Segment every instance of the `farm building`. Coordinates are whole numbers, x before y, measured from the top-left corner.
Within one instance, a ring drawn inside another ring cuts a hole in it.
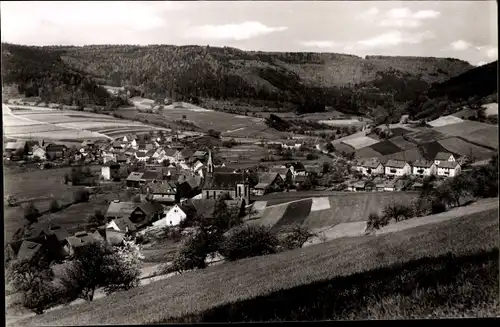
[[[254,186],[252,191],[254,195],[263,195],[267,193],[274,192],[281,190],[284,184],[284,181],[278,173],[258,173],[258,183]]]
[[[65,145],[52,144],[48,144],[45,148],[47,158],[51,159],[56,158],[61,158],[63,157],[66,150],[67,149]]]
[[[145,162],[150,159],[150,155],[148,155],[147,151],[140,150],[135,153],[135,158],[140,161]]]
[[[434,162],[426,160],[418,160],[416,161],[415,161],[412,168],[413,168],[413,175],[422,176],[420,177],[434,175],[436,174],[436,166]]]
[[[202,198],[202,189],[203,179],[199,176],[189,176],[187,177],[183,175],[178,178],[177,195],[178,199],[182,201],[182,200],[194,198]]]
[[[445,152],[438,152],[435,157],[434,162],[436,166],[438,166],[443,162],[447,162],[445,161],[452,162],[456,161],[454,156],[453,155],[453,154]]]
[[[455,161],[442,161],[437,167],[437,176],[453,177],[457,175],[461,172],[461,167],[459,163]]]
[[[179,154],[179,150],[171,148],[166,148],[164,153],[163,156],[162,156],[157,159],[159,163],[164,162],[162,161],[167,160],[172,163],[175,162],[176,162],[177,155]]]
[[[119,200],[115,200],[110,203],[110,204],[105,214],[105,217],[109,219],[113,219],[125,217],[129,217],[130,215],[133,211],[138,205],[137,203],[127,201],[125,202]]]
[[[193,156],[193,152],[187,148],[184,148],[183,150],[175,154],[175,161],[178,162],[183,162],[187,161]]]
[[[138,172],[131,172],[128,177],[127,176],[126,183],[127,187],[136,188],[138,188],[146,183],[146,180],[144,179],[143,178],[144,173]]]
[[[24,240],[21,244],[16,256],[17,260],[31,260],[42,255],[43,249],[43,245],[39,243]]]
[[[15,141],[17,142],[8,142],[6,143],[4,151],[7,153],[11,153],[16,151],[19,149],[23,149],[25,143],[20,141]]]
[[[118,141],[116,141],[112,143],[112,149],[119,151],[123,150],[124,148],[124,144]]]
[[[386,164],[385,165],[385,175],[390,176],[401,176],[412,173],[411,172],[411,167],[407,162],[398,160],[388,160]]]
[[[103,161],[103,163],[113,162],[116,161],[116,155],[112,153],[106,153],[102,155]]]
[[[100,242],[104,239],[99,235],[97,231],[94,233],[90,233],[84,231],[78,232],[73,235],[75,236],[70,236],[66,239],[68,244],[65,246],[65,250],[69,255],[73,255],[78,249],[84,246],[94,243]]]
[[[384,172],[384,167],[378,158],[370,158],[366,159],[361,159],[357,160],[353,166],[354,169],[360,172],[364,175],[376,175],[383,174]]]
[[[246,183],[244,175],[241,173],[214,173],[212,174],[208,174],[203,186],[203,191],[202,195],[204,199],[215,199],[219,197],[222,193],[228,193],[231,198],[234,199],[240,198],[245,199],[246,203],[249,203],[250,189],[248,183]]]
[[[128,234],[134,237],[137,230],[136,226],[132,222],[127,216],[122,218],[118,218],[113,220],[106,225],[106,239],[109,243],[113,245],[120,244],[123,242],[124,237]]]
[[[37,158],[41,160],[46,160],[46,152],[44,148],[37,145],[34,145],[32,148],[32,154],[27,157],[36,158]]]
[[[206,160],[206,159],[208,155],[209,154],[205,151],[196,151],[193,155],[194,158],[199,160],[202,161]]]

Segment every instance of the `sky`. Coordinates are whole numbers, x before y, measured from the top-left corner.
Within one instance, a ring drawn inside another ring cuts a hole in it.
[[[112,1],[30,2],[18,1],[0,2],[2,42],[31,45],[149,44],[198,45],[225,46],[257,51],[320,52],[348,53],[360,56],[373,55],[425,56],[458,58],[469,62],[474,65],[481,65],[496,60],[498,55],[497,26],[497,5],[495,0],[489,1],[263,1]]]

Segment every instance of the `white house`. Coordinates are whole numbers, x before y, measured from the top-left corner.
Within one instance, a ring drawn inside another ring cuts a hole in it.
[[[162,161],[167,160],[171,163],[177,162],[176,160],[177,154],[180,152],[176,149],[168,148],[166,150],[165,148],[165,153],[162,157],[158,159],[158,162],[164,162]]]
[[[148,152],[141,151],[137,151],[135,154],[135,158],[140,161],[145,162],[151,157],[146,153]]]
[[[292,140],[290,141],[286,141],[282,143],[281,144],[282,148],[285,149],[290,149],[299,150],[301,148],[302,144],[297,142],[298,141]]]
[[[198,159],[194,164],[192,168],[193,172],[197,172],[198,171],[204,167],[203,163],[201,163]]]
[[[353,166],[355,170],[360,172],[364,175],[376,175],[383,174],[384,172],[384,167],[378,158],[370,158],[368,159],[361,159],[356,162]]]
[[[103,163],[112,162],[116,162],[116,155],[112,153],[102,153]]]
[[[104,179],[105,180],[110,180],[111,178],[110,167],[108,166],[102,166],[101,169],[101,175]]]
[[[413,163],[412,171],[413,175],[420,176],[427,176],[436,175],[436,171],[437,169],[435,163],[431,161],[423,160],[418,160]]]
[[[411,173],[411,167],[406,161],[396,160],[388,160],[386,164],[385,165],[385,175],[390,176],[401,176],[406,175]]]
[[[152,156],[152,158],[156,159],[157,160],[164,157],[165,153],[165,150],[161,148],[158,148]]]
[[[153,223],[154,226],[176,226],[187,217],[187,215],[178,204],[176,204],[166,213],[165,217]]]
[[[447,162],[446,161],[450,162],[454,162],[456,161],[454,156],[450,153],[444,152],[438,152],[434,160],[435,165],[438,166],[443,162]]]
[[[437,176],[453,177],[457,175],[461,172],[461,167],[459,163],[455,161],[442,161],[444,162],[440,162],[440,164],[437,168]]]
[[[41,160],[46,160],[46,151],[43,149],[44,148],[37,145],[34,145],[32,149],[32,158],[38,158]]]

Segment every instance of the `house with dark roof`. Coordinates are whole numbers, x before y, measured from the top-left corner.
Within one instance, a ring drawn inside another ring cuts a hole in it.
[[[16,259],[19,260],[33,260],[37,258],[38,257],[42,256],[43,249],[43,245],[39,243],[28,241],[26,240],[22,242],[17,254]]]
[[[203,185],[203,194],[202,192],[203,199],[215,199],[224,193],[228,193],[231,199],[244,199],[246,203],[249,203],[250,187],[246,181],[243,173],[214,173],[212,174],[207,174],[206,178]]]
[[[453,177],[461,173],[461,167],[459,163],[455,161],[441,161],[439,165],[437,167],[437,176],[448,177]]]
[[[84,231],[80,232],[74,233],[74,236],[69,236],[67,239],[67,244],[66,249],[67,253],[71,256],[75,254],[75,251],[77,251],[81,248],[86,246],[90,244],[93,244],[98,242],[102,242],[102,238],[96,230],[97,234]]]
[[[181,175],[178,180],[177,184],[177,188],[176,201],[180,201],[184,199],[189,199],[197,197],[202,198],[202,193],[203,179],[199,176],[189,176]]]
[[[130,215],[138,205],[138,204],[130,201],[126,201],[114,200],[109,205],[107,210],[104,216],[108,219],[114,219],[118,218],[129,217]]]
[[[438,152],[435,157],[434,160],[435,165],[438,167],[439,167],[442,162],[455,162],[456,160],[456,158],[451,153],[447,152]]]
[[[384,174],[384,167],[380,160],[377,158],[367,158],[365,159],[359,159],[352,165],[353,169],[362,173],[362,175],[368,176],[369,175],[379,175]]]
[[[146,192],[150,195],[152,199],[158,201],[162,203],[175,203],[176,188],[171,181],[165,181],[151,182],[146,185]]]
[[[126,183],[127,187],[134,188],[138,188],[145,184],[146,182],[145,178],[144,180],[143,177],[144,173],[140,172],[131,172],[128,177],[127,176]]]
[[[282,179],[284,180],[285,184],[290,185],[292,185],[294,182],[294,175],[291,169],[289,168],[281,168],[272,167],[269,172],[279,174]]]
[[[134,156],[138,161],[147,162],[145,161],[149,160],[150,156],[146,150],[139,150],[135,152]]]
[[[259,196],[263,195],[267,193],[274,192],[282,190],[284,185],[284,181],[278,173],[264,172],[260,172],[258,175],[258,182],[252,189],[252,194]]]
[[[118,141],[114,141],[112,144],[112,148],[113,150],[122,151],[124,148],[124,144],[122,142]]]
[[[138,229],[149,224],[159,219],[163,216],[163,211],[164,211],[163,207],[160,203],[154,202],[147,202],[138,205],[131,213],[129,217],[130,221],[135,224]]]
[[[125,163],[127,162],[127,158],[125,154],[121,153],[117,153],[119,154],[116,154],[116,162],[119,163]]]
[[[393,159],[386,161],[385,168],[385,175],[388,176],[401,176],[406,175],[411,173],[411,167],[408,162],[400,160],[391,160]]]
[[[131,237],[135,237],[137,229],[136,225],[127,217],[118,218],[113,220],[109,222],[106,226],[105,234],[107,242],[113,245],[117,245],[122,243],[125,236],[130,235]]]
[[[177,153],[175,157],[175,161],[178,162],[185,162],[189,160],[193,155],[194,153],[188,148],[184,148],[184,149]]]
[[[195,151],[193,155],[194,158],[199,160],[203,162],[207,159],[208,155],[208,152],[199,150],[197,151]]]
[[[162,171],[158,170],[148,169],[143,174],[141,178],[142,179],[147,183],[164,180],[163,179],[163,175]]]
[[[420,176],[420,177],[427,176],[435,175],[437,172],[437,168],[434,162],[433,161],[425,160],[417,160],[413,163],[412,167],[412,171],[413,175]]]
[[[62,158],[67,148],[65,145],[50,143],[52,144],[48,144],[45,148],[47,158],[52,159],[58,158]]]

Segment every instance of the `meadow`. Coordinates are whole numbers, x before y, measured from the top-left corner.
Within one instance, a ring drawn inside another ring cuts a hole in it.
[[[249,317],[240,320],[259,320],[258,311],[267,319],[270,312],[276,312],[275,319],[305,319],[297,313],[302,312],[311,320],[337,316],[338,312],[343,312],[343,317],[353,318],[362,311],[369,317],[388,317],[392,312],[405,317],[431,317],[437,314],[460,315],[466,302],[471,312],[478,312],[482,315],[496,314],[498,295],[498,208],[491,210],[439,223],[431,224],[384,235],[342,238],[304,248],[266,256],[250,258],[189,272],[122,293],[114,294],[105,298],[48,313],[18,322],[20,326],[103,324],[136,324],[204,321],[212,310],[219,308],[220,315],[212,316],[216,320],[227,320],[227,307],[234,309],[234,320],[238,320],[238,312],[247,312],[239,308],[248,304],[247,300],[259,301],[248,311]],[[281,308],[286,308],[287,296],[274,296],[273,306],[268,299],[278,292],[294,294],[295,304],[290,303],[289,317]],[[308,308],[301,306],[301,299],[315,298],[328,300],[309,303]],[[347,287],[344,292],[332,292],[338,287]],[[347,301],[335,302],[335,296],[339,296]],[[332,284],[324,290],[320,282]],[[364,296],[354,301],[352,294]],[[390,275],[394,282],[386,284]],[[473,255],[474,259],[462,258]],[[419,276],[429,276],[423,280]]]

